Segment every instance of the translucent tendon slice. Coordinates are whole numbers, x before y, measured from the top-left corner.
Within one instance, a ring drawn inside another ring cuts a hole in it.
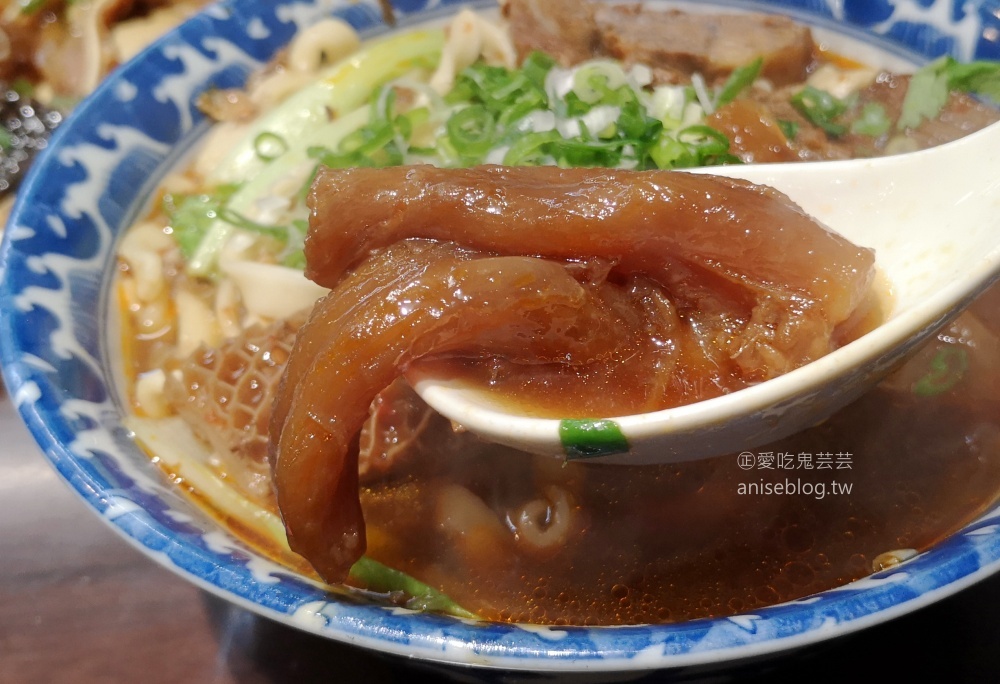
[[[477,250],[565,259],[595,257],[612,262],[616,278],[642,273],[662,284],[690,327],[733,360],[748,383],[766,380],[828,353],[837,346],[837,329],[868,299],[874,276],[874,254],[823,227],[782,194],[770,188],[732,179],[667,171],[631,171],[583,168],[481,166],[468,169],[419,167],[323,169],[317,178],[310,199],[313,213],[306,242],[307,276],[328,287],[371,250],[411,237],[450,240]]]
[[[275,490],[291,548],[305,557],[328,582],[341,581],[366,548],[365,530],[358,492],[358,437],[373,398],[416,360],[445,354],[477,357],[495,355],[526,363],[588,364],[609,355],[622,338],[618,316],[592,291],[598,287],[579,283],[560,263],[524,257],[484,257],[447,243],[407,240],[375,253],[317,305],[297,339],[274,405],[270,428],[270,454]]]
[[[820,302],[833,324],[845,320],[864,297],[873,276],[874,254],[823,227],[777,190],[734,179],[667,171],[634,171],[586,168],[486,166],[463,169],[441,169],[429,166],[380,168],[322,169],[317,178],[310,197],[313,214],[306,243],[307,275],[321,285],[332,286],[351,265],[372,250],[409,237],[449,240],[475,249],[559,258],[600,257],[618,262],[620,270],[648,272],[677,261],[703,269],[744,286],[802,296]]]

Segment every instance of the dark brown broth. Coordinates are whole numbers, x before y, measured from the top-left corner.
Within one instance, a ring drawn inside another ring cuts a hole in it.
[[[799,454],[810,454],[813,468],[741,470],[736,455],[678,466],[632,468],[576,464],[562,466],[454,435],[442,420],[435,434],[425,434],[423,449],[397,481],[363,492],[372,556],[441,588],[462,605],[488,619],[561,624],[620,624],[671,621],[738,613],[832,588],[869,574],[876,556],[895,549],[926,549],[984,511],[996,499],[1000,478],[1000,373],[995,366],[999,329],[995,320],[1000,297],[995,289],[887,382],[822,425],[754,453],[789,453],[800,466]],[[549,554],[527,551],[506,528],[471,524],[466,534],[449,534],[436,509],[446,487],[460,483],[496,513],[498,520],[555,484],[572,496],[578,514],[567,542]],[[968,355],[969,369],[954,387],[935,396],[921,396],[913,391],[940,349],[960,347]],[[823,486],[826,494],[740,494],[740,486],[786,484]],[[834,483],[851,491],[833,493]]]

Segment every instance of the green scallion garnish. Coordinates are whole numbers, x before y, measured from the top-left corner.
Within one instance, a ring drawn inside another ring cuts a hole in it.
[[[890,130],[891,126],[891,122],[884,106],[875,102],[868,102],[863,105],[860,113],[856,119],[851,123],[850,128],[851,133],[876,137],[882,136]]]
[[[805,118],[815,125],[821,128],[830,135],[835,137],[843,135],[849,128],[836,120],[847,110],[847,104],[829,93],[810,85],[791,97],[791,103]]]
[[[266,162],[272,161],[288,151],[289,147],[287,141],[277,134],[270,132],[262,132],[254,138],[253,145],[257,157]]]
[[[923,397],[932,397],[943,393],[955,387],[963,378],[969,367],[968,353],[965,349],[953,346],[947,346],[939,350],[929,363],[929,371],[913,384],[913,393]]]
[[[758,78],[763,64],[763,58],[758,58],[752,62],[733,71],[723,85],[715,99],[714,105],[717,109],[733,101]]]

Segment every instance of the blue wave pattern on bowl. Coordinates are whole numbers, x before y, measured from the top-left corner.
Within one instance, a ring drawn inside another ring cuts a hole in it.
[[[331,595],[255,554],[219,530],[167,485],[161,473],[129,439],[111,381],[102,369],[116,366],[103,333],[116,235],[143,210],[142,200],[176,159],[174,152],[205,129],[203,117],[191,103],[204,88],[236,86],[287,42],[297,29],[332,11],[368,34],[384,30],[377,1],[306,0],[301,2],[259,0],[218,4],[174,32],[117,72],[61,129],[23,187],[0,252],[0,358],[13,400],[49,459],[88,504],[153,557],[210,590],[271,617],[320,634],[374,648],[439,661],[525,669],[645,670],[757,655],[810,642],[885,619],[953,591],[1000,567],[1000,513],[994,511],[932,550],[898,568],[813,597],[730,618],[649,627],[555,628],[478,623],[370,605],[359,595]],[[963,59],[1000,56],[1000,2],[924,2],[777,0],[717,5],[786,12],[828,28],[840,28],[888,37],[887,47],[927,58],[948,53]],[[401,25],[448,13],[459,0],[395,0]]]

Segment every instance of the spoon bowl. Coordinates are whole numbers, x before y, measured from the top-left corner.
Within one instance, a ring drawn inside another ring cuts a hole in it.
[[[695,170],[771,186],[786,194],[809,214],[856,244],[875,249],[877,267],[890,288],[891,302],[882,325],[828,355],[774,379],[717,398],[649,413],[582,420],[543,419],[514,414],[486,391],[461,382],[412,373],[408,377],[421,397],[441,414],[488,440],[538,454],[622,464],[670,463],[710,457],[758,447],[821,422],[879,382],[914,350],[1000,276],[1000,126],[999,122],[959,140],[927,150],[876,159],[784,164],[736,165]]]

